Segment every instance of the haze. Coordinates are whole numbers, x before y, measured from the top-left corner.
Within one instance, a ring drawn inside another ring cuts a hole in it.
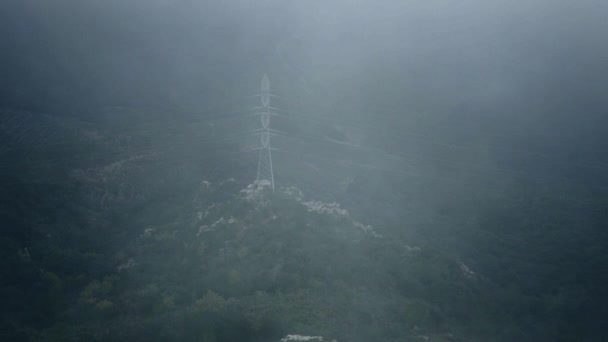
[[[608,338],[603,322],[606,312],[608,156],[608,1],[356,0],[323,1],[235,0],[3,0],[0,6],[0,174],[5,188],[0,201],[2,265],[0,339],[107,340],[286,341],[287,335],[323,336],[329,341],[600,341]],[[260,121],[255,111],[262,75],[268,74],[277,115],[271,117],[275,193],[256,194]]]

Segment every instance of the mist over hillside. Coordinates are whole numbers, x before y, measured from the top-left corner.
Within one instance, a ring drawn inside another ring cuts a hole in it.
[[[106,0],[4,0],[0,5],[0,273],[0,341],[184,341],[607,341],[608,234],[606,230],[608,206],[608,96],[607,4],[597,1],[582,2],[535,0],[519,3],[471,0],[453,1],[384,1]]]

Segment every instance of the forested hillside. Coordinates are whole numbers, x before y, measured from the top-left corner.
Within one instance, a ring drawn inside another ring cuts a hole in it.
[[[128,145],[118,131],[58,117],[36,117],[40,128],[23,122],[36,114],[5,110],[3,114],[4,163],[2,254],[2,337],[7,340],[132,340],[275,341],[288,334],[319,336],[340,341],[370,341],[571,340],[581,337],[591,340],[602,334],[602,309],[595,301],[604,295],[604,272],[587,273],[581,264],[599,270],[606,266],[605,234],[593,228],[606,217],[599,207],[575,206],[553,192],[544,193],[526,184],[513,184],[509,189],[471,192],[458,201],[451,190],[441,196],[418,189],[433,183],[377,169],[345,167],[336,181],[322,177],[326,190],[319,189],[319,174],[337,167],[331,160],[314,160],[318,174],[299,173],[272,193],[264,183],[252,183],[251,160],[238,151],[238,145],[229,142],[217,143],[216,149],[183,149],[180,141],[196,141],[193,136],[172,136],[165,130],[147,129],[131,136]],[[278,160],[277,173],[299,168],[297,163]],[[27,124],[30,128],[26,136],[18,130]],[[153,136],[157,145],[144,145]],[[158,143],[162,130],[167,140]]]
[[[599,1],[531,0],[523,2],[400,0],[367,1],[189,0],[1,0],[0,5],[0,341],[145,341],[286,342],[607,341],[608,285],[608,99],[605,95],[608,76],[608,3]],[[257,177],[261,165],[274,167],[272,176]]]

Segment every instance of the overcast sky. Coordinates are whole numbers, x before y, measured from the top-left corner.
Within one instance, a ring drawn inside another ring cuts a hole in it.
[[[145,0],[4,0],[0,6],[0,40],[2,44],[0,75],[0,105],[40,111],[68,113],[73,106],[82,115],[92,108],[118,105],[193,108],[202,106],[222,108],[257,85],[261,74],[267,71],[276,88],[289,95],[293,108],[327,115],[348,116],[361,119],[394,118],[408,111],[468,122],[490,118],[504,124],[544,133],[562,130],[566,140],[570,134],[602,136],[608,105],[607,87],[608,73],[608,2],[597,0],[575,1],[556,0],[504,1],[461,0],[457,1],[401,0],[376,1],[348,0],[335,1]]]

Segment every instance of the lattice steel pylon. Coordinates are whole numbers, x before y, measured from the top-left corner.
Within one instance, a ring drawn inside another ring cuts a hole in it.
[[[261,100],[260,116],[260,120],[262,127],[260,130],[260,137],[261,141],[258,164],[257,177],[258,182],[265,180],[269,182],[273,192],[275,187],[274,182],[273,163],[272,165],[271,143],[270,139],[271,137],[270,120],[271,112],[270,99],[271,95],[270,90],[270,82],[268,76],[264,74],[261,81],[261,91],[259,95]]]

